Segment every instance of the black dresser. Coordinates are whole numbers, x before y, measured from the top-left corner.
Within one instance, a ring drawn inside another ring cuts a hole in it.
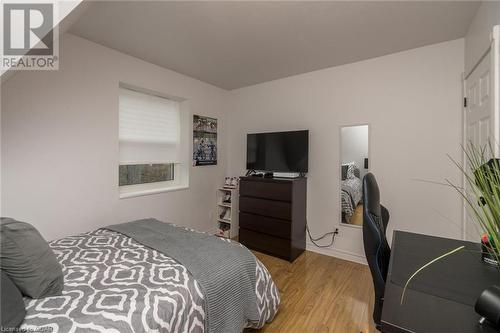
[[[305,250],[306,242],[306,224],[307,178],[286,179],[281,178],[241,177],[240,182],[239,213],[239,241],[249,248],[290,261],[294,260]]]

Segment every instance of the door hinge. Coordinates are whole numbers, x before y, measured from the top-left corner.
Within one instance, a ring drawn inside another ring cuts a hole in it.
[[[463,101],[463,105],[466,109],[467,105],[467,98],[464,97]]]

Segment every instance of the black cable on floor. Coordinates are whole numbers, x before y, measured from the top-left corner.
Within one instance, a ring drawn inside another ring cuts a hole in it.
[[[334,243],[335,237],[338,233],[338,229],[336,227],[335,231],[329,232],[317,238],[313,238],[310,232],[308,225],[308,223],[306,223],[306,229],[309,237],[311,241],[314,245],[318,247],[323,248],[331,247]],[[331,235],[332,237],[330,244],[326,245],[320,245],[316,243],[316,242],[321,240],[328,236]]]

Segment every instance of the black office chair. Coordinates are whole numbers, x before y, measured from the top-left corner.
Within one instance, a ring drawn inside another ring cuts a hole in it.
[[[387,209],[380,204],[380,192],[375,177],[371,172],[364,176],[363,181],[363,239],[366,258],[372,275],[373,282],[375,293],[375,300],[373,316],[374,321],[378,329],[380,329],[380,324],[386,280],[390,255],[390,249],[386,237],[386,230],[389,219],[389,213]]]

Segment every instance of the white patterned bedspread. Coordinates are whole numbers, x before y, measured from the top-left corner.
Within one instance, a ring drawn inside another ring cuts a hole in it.
[[[354,211],[362,198],[362,181],[357,177],[353,177],[341,181],[341,208],[347,219],[348,219],[353,215]]]
[[[59,332],[194,332],[204,332],[204,323],[206,316],[204,309],[204,297],[197,282],[184,266],[167,256],[141,244],[122,234],[104,229],[100,229],[85,234],[63,238],[49,243],[62,265],[65,285],[61,296],[50,297],[42,299],[25,299],[27,315],[20,329]],[[261,262],[256,258],[256,290],[260,320],[256,322],[247,323],[247,327],[259,328],[274,318],[280,302],[278,291],[267,270]]]

